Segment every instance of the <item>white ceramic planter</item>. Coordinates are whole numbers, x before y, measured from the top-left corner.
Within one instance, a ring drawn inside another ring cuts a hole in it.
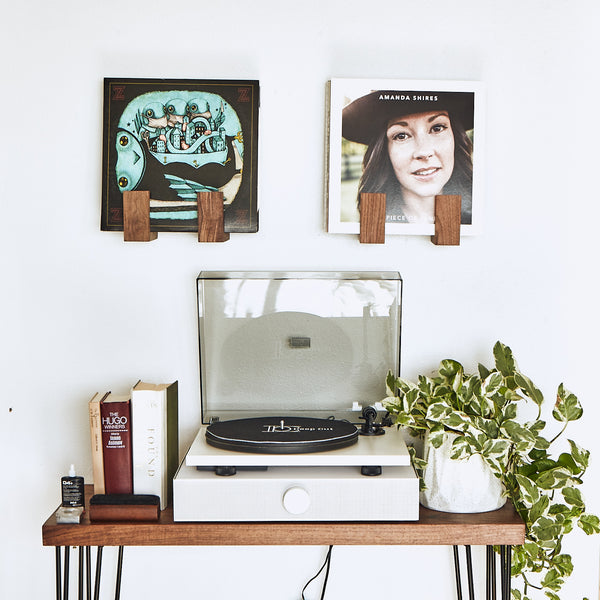
[[[475,455],[465,460],[454,460],[449,457],[452,443],[456,436],[448,433],[444,442],[440,448],[435,448],[429,444],[426,436],[424,445],[425,459],[429,462],[423,476],[427,489],[421,492],[420,501],[423,506],[435,510],[456,513],[472,513],[493,511],[503,506],[506,502],[506,498],[503,494],[503,486],[480,456]]]

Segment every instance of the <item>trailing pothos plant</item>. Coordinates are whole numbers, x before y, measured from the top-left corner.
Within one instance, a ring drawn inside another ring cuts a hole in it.
[[[584,411],[576,396],[560,385],[552,412],[553,424],[557,432],[550,437],[544,434],[547,424],[542,418],[543,394],[530,379],[520,372],[510,348],[497,341],[494,347],[495,368],[490,370],[479,364],[478,374],[467,374],[461,364],[453,360],[443,360],[435,377],[420,376],[415,383],[387,374],[388,395],[383,402],[398,426],[406,428],[414,435],[428,433],[429,443],[439,448],[448,432],[458,434],[452,445],[452,459],[462,459],[478,453],[504,485],[506,494],[525,523],[525,544],[513,548],[511,575],[520,577],[522,585],[512,591],[514,600],[531,600],[530,594],[537,589],[553,600],[560,600],[558,592],[573,569],[571,556],[562,551],[563,539],[577,525],[587,534],[600,533],[598,516],[587,513],[579,487],[588,465],[589,452],[571,440],[560,439],[568,424],[581,418]],[[422,475],[426,462],[410,447],[411,457],[418,474]]]

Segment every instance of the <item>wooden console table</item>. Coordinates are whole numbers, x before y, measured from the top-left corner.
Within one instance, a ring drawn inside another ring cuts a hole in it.
[[[119,546],[119,555],[115,599],[119,598],[123,546],[183,546],[310,545],[448,545],[454,547],[455,566],[458,598],[462,598],[458,546],[466,546],[469,600],[474,600],[470,547],[476,545],[487,546],[486,599],[496,599],[496,557],[492,546],[500,546],[500,571],[501,599],[510,600],[510,584],[511,546],[524,543],[525,527],[511,504],[496,511],[474,514],[455,514],[432,511],[421,506],[419,521],[411,522],[174,522],[171,507],[162,512],[158,522],[144,523],[90,523],[86,511],[80,524],[57,524],[54,512],[42,526],[43,545],[56,547],[56,582],[57,600],[68,600],[69,547],[79,547],[79,600],[91,600],[91,572],[90,547],[97,546],[95,600],[98,596],[102,547],[107,546]],[[61,547],[64,547],[64,590],[61,585]],[[91,486],[86,486],[86,507],[91,493]],[[87,582],[84,586],[84,548]]]

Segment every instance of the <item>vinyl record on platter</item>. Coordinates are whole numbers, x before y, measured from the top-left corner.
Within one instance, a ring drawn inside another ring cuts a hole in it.
[[[260,417],[225,421],[218,421],[209,425],[206,430],[206,441],[210,446],[233,451],[272,454],[292,454],[316,452],[342,448],[355,444],[358,438],[358,429],[351,423],[346,421],[305,417]]]

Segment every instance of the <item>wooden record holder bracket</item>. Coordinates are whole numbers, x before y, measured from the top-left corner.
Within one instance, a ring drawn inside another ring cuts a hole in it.
[[[436,245],[460,245],[461,207],[461,195],[436,195],[435,200],[434,219],[435,233],[430,240]],[[359,239],[360,243],[384,244],[385,238],[386,195],[378,193],[361,193],[360,220],[360,228]]]
[[[150,191],[127,191],[123,193],[124,241],[140,241],[147,242],[157,239],[158,233],[150,230]],[[198,242],[223,242],[228,240],[231,234],[224,232],[224,217],[223,196],[222,192],[201,192],[197,194],[198,200]]]

